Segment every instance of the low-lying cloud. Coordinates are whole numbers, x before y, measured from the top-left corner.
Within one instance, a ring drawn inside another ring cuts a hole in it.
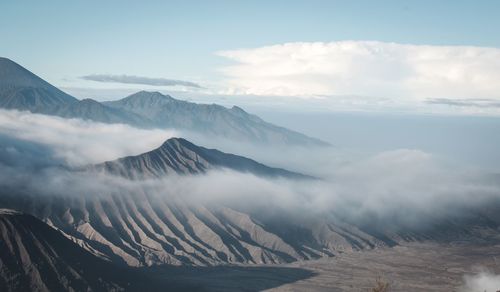
[[[0,183],[2,190],[23,190],[28,194],[68,197],[88,197],[116,195],[133,196],[145,194],[164,200],[181,200],[189,205],[198,206],[226,206],[261,216],[271,209],[274,215],[287,214],[293,219],[329,215],[353,223],[365,223],[369,220],[374,223],[388,223],[386,227],[426,225],[431,222],[459,214],[466,214],[463,209],[472,210],[485,205],[500,196],[500,185],[497,180],[487,180],[482,178],[456,173],[449,174],[447,169],[436,167],[420,154],[409,151],[400,151],[396,153],[384,153],[370,161],[350,166],[339,171],[339,175],[333,174],[331,179],[318,181],[295,181],[284,179],[270,179],[228,170],[213,170],[201,175],[170,175],[163,178],[134,181],[107,174],[73,171],[53,166],[30,172],[16,167],[0,165],[2,176]],[[415,166],[416,170],[408,170]]]
[[[430,104],[446,105],[451,106],[462,107],[466,107],[489,108],[500,108],[500,101],[491,99],[458,99],[438,98],[434,98],[432,99],[428,99],[426,102]]]
[[[474,98],[500,100],[500,86],[497,81],[500,77],[500,48],[464,46],[413,45],[372,41],[339,41],[337,42],[297,42],[254,48],[222,51],[217,54],[237,63],[220,69],[226,77],[225,81],[229,88],[226,93],[269,96],[290,96],[322,98],[334,98],[340,96],[353,95],[353,104],[358,102],[355,96],[390,98],[389,103],[421,102],[429,98],[440,98],[444,96],[453,99]]]
[[[80,77],[82,79],[92,81],[107,83],[137,84],[155,86],[181,86],[195,88],[203,88],[198,84],[193,82],[180,80],[161,78],[153,78],[140,76],[126,75],[99,74],[93,74]]]
[[[412,226],[427,223],[434,220],[463,213],[463,208],[470,210],[484,206],[492,201],[500,199],[500,184],[498,179],[485,177],[483,173],[459,171],[440,165],[431,155],[415,150],[398,150],[378,154],[370,158],[352,162],[331,170],[323,180],[299,181],[258,177],[249,173],[243,173],[222,169],[216,169],[200,175],[170,175],[160,179],[151,179],[135,181],[106,174],[74,171],[54,165],[32,169],[13,163],[0,165],[0,188],[4,190],[25,190],[28,194],[84,197],[116,194],[126,196],[134,196],[140,194],[166,199],[183,200],[186,204],[227,206],[262,215],[270,209],[277,214],[281,212],[295,219],[305,217],[328,214],[353,222],[366,222],[367,220]],[[18,146],[9,146],[8,154],[17,151]]]
[[[0,115],[0,156],[2,164],[1,189],[30,188],[29,193],[66,194],[70,193],[83,196],[110,192],[126,194],[148,193],[160,196],[175,196],[194,204],[228,204],[251,208],[275,206],[296,215],[303,214],[332,213],[355,221],[370,218],[388,219],[392,222],[421,223],[427,219],[453,214],[464,208],[480,207],[500,197],[500,175],[446,165],[432,154],[413,149],[403,149],[388,151],[365,157],[347,157],[343,160],[334,159],[341,153],[327,155],[323,152],[308,151],[309,155],[299,155],[286,164],[286,158],[290,158],[290,152],[283,151],[280,166],[298,171],[312,168],[311,161],[323,161],[322,165],[316,169],[316,173],[302,172],[319,176],[323,180],[297,181],[257,177],[251,174],[224,170],[213,170],[204,175],[186,176],[173,175],[160,179],[141,181],[130,181],[108,175],[95,175],[72,171],[59,167],[59,163],[47,163],[47,167],[26,168],[22,158],[30,160],[48,153],[45,160],[57,159],[70,166],[78,166],[141,153],[154,149],[171,136],[183,136],[171,131],[157,130],[142,130],[123,125],[110,125],[78,120],[73,120],[15,111],[2,111]],[[280,156],[278,152],[270,152],[275,156]],[[304,168],[300,167],[301,156]],[[47,150],[36,146],[40,144]]]
[[[474,275],[468,275],[463,278],[465,282],[463,287],[458,291],[463,292],[495,292],[500,291],[500,276],[486,270],[484,270]]]
[[[76,166],[116,159],[125,156],[138,154],[149,151],[159,146],[167,139],[179,134],[173,130],[161,130],[157,129],[151,130],[139,129],[123,124],[107,124],[77,119],[66,119],[58,117],[11,110],[0,110],[0,135],[9,136],[32,143],[43,145],[52,151],[55,158],[65,161],[68,165]]]

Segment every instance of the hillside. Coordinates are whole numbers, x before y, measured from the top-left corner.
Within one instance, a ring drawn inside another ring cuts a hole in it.
[[[226,153],[213,149],[209,149],[195,145],[187,140],[180,138],[171,138],[165,142],[158,148],[148,152],[135,156],[126,157],[113,161],[109,161],[95,166],[95,169],[104,171],[108,173],[119,175],[129,178],[146,178],[161,177],[170,174],[199,174],[204,173],[211,169],[228,169],[241,172],[246,172],[265,177],[280,177],[298,179],[307,179],[312,177],[292,172],[282,169],[269,167],[250,159],[244,157]]]

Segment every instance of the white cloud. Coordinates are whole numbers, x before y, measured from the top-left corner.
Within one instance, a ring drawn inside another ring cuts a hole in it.
[[[470,99],[478,98],[485,99],[500,100],[500,49],[488,47],[412,45],[371,41],[342,41],[326,43],[322,42],[309,43],[305,42],[289,43],[250,49],[242,49],[218,52],[221,55],[237,63],[221,69],[226,76],[229,87],[225,93],[238,94],[278,96],[313,97],[325,98],[339,95],[345,98],[347,94],[356,100],[356,96],[388,98],[387,103],[419,103],[431,98]],[[370,102],[363,99],[359,102]]]
[[[52,149],[57,158],[61,159],[74,166],[111,160],[128,155],[136,155],[153,149],[160,146],[164,141],[173,136],[177,136],[177,132],[170,130],[147,130],[134,128],[130,126],[121,124],[106,124],[76,119],[66,119],[57,117],[12,110],[0,110],[0,134],[2,134],[48,146]]]
[[[481,271],[475,275],[470,275],[464,277],[465,283],[463,287],[458,291],[465,292],[495,292],[500,290],[500,275],[496,275],[490,272],[485,270],[486,271]]]
[[[5,165],[0,160],[0,190],[17,189],[24,190],[27,194],[54,195],[64,196],[68,195],[81,196],[114,194],[129,195],[146,194],[162,197],[166,196],[173,200],[180,199],[189,204],[211,204],[217,206],[230,205],[238,209],[263,211],[261,206],[272,207],[271,210],[285,210],[298,219],[303,214],[311,215],[332,213],[353,223],[365,222],[366,218],[384,220],[392,224],[427,224],[431,220],[438,220],[447,215],[459,214],[469,216],[464,207],[476,210],[498,197],[499,182],[484,179],[475,174],[458,173],[440,165],[428,154],[413,150],[399,150],[379,154],[371,158],[353,163],[332,171],[325,180],[303,181],[294,181],[283,179],[267,179],[249,174],[226,170],[213,170],[203,175],[181,176],[175,174],[158,179],[134,181],[110,175],[75,172],[53,167],[22,171],[18,168]],[[82,147],[74,150],[82,152]]]
[[[199,84],[192,82],[188,81],[171,79],[161,78],[154,78],[141,76],[125,75],[101,74],[92,74],[90,75],[82,76],[81,79],[92,81],[107,83],[112,83],[135,84],[147,85],[156,86],[183,86],[197,88],[202,88]]]
[[[106,190],[120,191],[130,189],[130,193],[144,192],[162,195],[167,192],[197,203],[207,201],[214,204],[236,203],[246,207],[275,206],[291,210],[295,214],[308,214],[312,212],[330,212],[349,216],[355,220],[364,220],[365,216],[394,219],[397,215],[401,223],[422,223],[424,219],[451,213],[464,207],[479,206],[499,197],[499,180],[481,171],[458,168],[454,165],[443,164],[439,158],[423,151],[403,149],[379,153],[369,157],[345,157],[341,160],[337,159],[338,154],[312,151],[300,152],[296,149],[265,152],[270,150],[260,147],[261,154],[254,153],[255,156],[265,157],[276,156],[274,160],[283,162],[280,166],[310,173],[309,169],[316,169],[315,174],[324,180],[302,181],[270,180],[232,171],[215,171],[201,176],[168,176],[163,179],[140,182],[105,176],[97,177],[74,173],[58,167],[34,168],[24,168],[23,160],[45,155],[36,147],[20,147],[38,143],[50,148],[57,157],[72,165],[80,165],[114,159],[122,156],[138,154],[155,148],[172,135],[169,131],[136,129],[125,125],[110,125],[78,120],[70,120],[24,112],[0,110],[0,150],[5,149],[4,153],[0,152],[0,158],[12,158],[0,162],[0,189],[16,188],[21,185],[32,193],[65,194],[71,185],[73,194],[100,193]],[[20,139],[19,143],[9,143],[8,137]],[[252,148],[240,148],[241,155]],[[33,152],[30,156],[21,149]],[[237,148],[237,144],[226,146]],[[253,186],[248,189],[241,186]]]

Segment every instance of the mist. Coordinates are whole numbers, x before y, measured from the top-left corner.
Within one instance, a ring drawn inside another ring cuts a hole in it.
[[[171,175],[160,179],[130,180],[108,174],[79,171],[56,164],[33,168],[26,168],[27,162],[11,163],[7,165],[4,161],[0,166],[1,173],[0,186],[1,190],[24,190],[23,193],[40,196],[71,197],[99,197],[113,195],[122,195],[147,194],[155,198],[180,200],[189,205],[223,205],[251,212],[263,211],[267,208],[282,211],[292,217],[299,218],[306,216],[332,214],[337,217],[353,222],[363,222],[370,220],[397,222],[412,225],[424,223],[432,219],[459,214],[465,209],[480,208],[500,199],[500,181],[497,176],[473,170],[455,169],[442,164],[433,155],[417,150],[400,149],[379,154],[348,163],[338,164],[319,180],[295,181],[283,178],[272,179],[223,169],[214,169],[204,174],[186,176],[180,175]],[[15,140],[17,144],[10,142],[8,151],[22,153],[34,148],[26,141]],[[118,155],[125,149],[119,148],[111,155]],[[86,149],[76,147],[75,151],[80,149],[85,153]],[[97,137],[94,143],[101,143]],[[9,141],[3,138],[3,145]],[[91,140],[85,142],[91,147]],[[57,153],[60,149],[52,149]]]
[[[363,112],[334,112],[322,110],[308,110],[286,109],[276,110],[263,106],[253,106],[248,109],[257,114],[267,121],[296,130],[314,137],[320,137],[340,150],[361,155],[373,155],[380,152],[401,149],[418,149],[463,166],[487,169],[491,171],[500,172],[500,153],[497,148],[500,143],[500,136],[495,134],[500,132],[500,118],[491,116],[474,116],[407,113]]]
[[[26,193],[62,196],[78,196],[145,193],[158,197],[179,196],[187,204],[213,204],[228,205],[252,212],[266,206],[274,206],[296,218],[302,214],[333,214],[337,217],[356,222],[375,220],[398,222],[412,225],[420,224],[428,219],[458,214],[464,209],[479,208],[500,198],[500,175],[473,168],[460,167],[436,155],[417,149],[399,149],[368,155],[359,155],[342,151],[336,148],[322,148],[312,151],[306,148],[281,146],[271,149],[254,145],[242,147],[240,143],[221,139],[208,139],[202,136],[170,130],[144,130],[122,125],[111,125],[79,120],[66,120],[59,118],[14,111],[2,111],[0,118],[0,149],[2,154],[2,189],[24,189]],[[319,180],[303,181],[264,178],[222,169],[215,169],[205,174],[190,176],[175,175],[153,180],[131,181],[110,175],[76,171],[74,167],[88,165],[129,155],[135,155],[154,149],[171,136],[187,136],[200,145],[217,148],[256,159],[262,162],[316,176]]]
[[[121,124],[107,124],[77,119],[67,119],[58,117],[11,110],[0,110],[0,134],[28,142],[42,145],[49,149],[54,158],[62,160],[72,166],[78,166],[110,160],[129,155],[136,155],[153,149],[160,146],[168,138],[179,135],[175,130],[141,129]]]
[[[483,269],[476,274],[464,276],[464,285],[458,290],[461,292],[497,292],[500,288],[500,275],[497,275],[487,270]]]
[[[500,26],[500,1],[317,1],[196,1],[156,1],[148,4],[81,0],[77,3],[0,1],[0,191],[0,292],[7,291],[333,291],[419,291],[500,292],[500,129],[500,36],[494,28]]]

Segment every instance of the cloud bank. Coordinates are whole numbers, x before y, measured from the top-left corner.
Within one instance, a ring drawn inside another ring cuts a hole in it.
[[[253,155],[264,157],[274,156],[275,161],[281,161],[281,167],[319,176],[324,180],[307,182],[259,178],[249,174],[222,170],[196,176],[170,176],[163,179],[138,182],[107,176],[94,176],[70,171],[60,165],[79,166],[146,152],[155,148],[172,136],[183,136],[171,131],[155,130],[142,130],[123,125],[111,125],[79,120],[71,120],[25,112],[1,110],[0,115],[0,158],[1,188],[6,189],[30,189],[30,193],[44,192],[63,195],[68,192],[68,186],[72,186],[71,193],[78,195],[123,191],[129,194],[140,193],[179,196],[191,203],[229,204],[259,210],[265,207],[274,206],[293,214],[333,213],[357,221],[368,217],[408,223],[418,222],[452,213],[464,207],[472,208],[500,198],[500,176],[446,165],[431,154],[419,150],[405,149],[383,152],[367,157],[346,156],[339,160],[341,153],[307,152],[290,159],[291,153],[299,153],[297,149],[286,151],[272,151],[266,154],[267,149],[260,147],[261,154]],[[316,174],[303,171],[315,168]]]
[[[267,179],[249,174],[225,170],[213,170],[204,175],[186,176],[171,175],[161,179],[134,181],[103,174],[95,175],[72,171],[62,166],[66,163],[70,166],[94,163],[149,151],[162,143],[167,137],[168,132],[145,131],[119,125],[104,125],[75,120],[65,121],[55,118],[12,111],[11,119],[17,119],[17,126],[3,123],[10,119],[0,120],[0,157],[1,189],[26,190],[30,194],[38,193],[65,196],[68,192],[76,196],[99,195],[118,193],[131,195],[145,193],[161,197],[180,198],[190,204],[204,204],[227,205],[260,212],[271,206],[290,214],[295,218],[317,214],[331,214],[357,222],[369,220],[394,222],[395,217],[400,224],[420,224],[440,216],[452,215],[463,207],[472,208],[483,205],[500,197],[500,186],[498,177],[489,177],[479,172],[473,172],[444,165],[433,155],[417,150],[403,149],[381,153],[365,158],[353,159],[349,162],[330,161],[330,166],[318,170],[324,179],[306,182],[281,179]],[[311,154],[303,160],[318,160]],[[50,154],[61,161],[52,161]],[[292,165],[298,166],[299,161],[293,161]],[[317,154],[326,159],[323,153]]]
[[[0,185],[2,192],[12,190],[43,196],[76,197],[108,196],[112,194],[127,196],[146,194],[160,199],[181,200],[189,205],[226,206],[259,216],[272,214],[286,216],[299,221],[306,217],[321,218],[325,216],[342,219],[352,223],[384,224],[386,228],[402,226],[425,226],[429,223],[458,214],[466,216],[471,214],[464,212],[464,208],[472,210],[490,203],[492,199],[500,198],[500,186],[497,180],[486,180],[482,178],[455,172],[437,165],[426,155],[417,151],[407,150],[380,154],[374,158],[347,166],[332,174],[328,180],[318,181],[297,181],[282,179],[270,179],[228,170],[214,170],[202,175],[179,176],[174,174],[163,178],[134,181],[101,173],[87,173],[51,166],[30,170],[20,165],[11,166],[0,163]]]
[[[484,270],[475,275],[468,275],[464,277],[465,283],[463,287],[458,291],[463,292],[496,292],[500,290],[500,275],[496,275],[486,270]]]
[[[500,108],[500,101],[492,99],[458,99],[438,98],[434,98],[432,99],[428,99],[426,102],[430,104],[448,105],[452,106],[461,107],[465,107],[488,108]]]
[[[155,86],[182,86],[194,88],[203,88],[198,84],[193,82],[187,81],[170,79],[160,78],[154,78],[138,76],[126,75],[97,74],[93,74],[80,77],[82,79],[92,81],[107,83],[137,84]]]
[[[76,119],[66,119],[58,117],[11,110],[0,110],[0,135],[8,136],[42,145],[51,150],[55,158],[63,161],[72,166],[76,166],[116,159],[123,156],[134,155],[149,151],[161,145],[166,139],[178,135],[174,130],[144,130],[121,124],[107,124]]]
[[[338,95],[344,96],[349,95],[390,98],[389,102],[422,102],[429,98],[473,99],[477,98],[500,101],[500,85],[497,81],[500,77],[500,49],[487,47],[415,45],[379,42],[375,41],[341,41],[328,43],[320,42],[295,42],[249,49],[241,49],[217,52],[220,55],[237,63],[221,69],[230,88],[226,93],[273,96],[290,96],[323,98]]]

